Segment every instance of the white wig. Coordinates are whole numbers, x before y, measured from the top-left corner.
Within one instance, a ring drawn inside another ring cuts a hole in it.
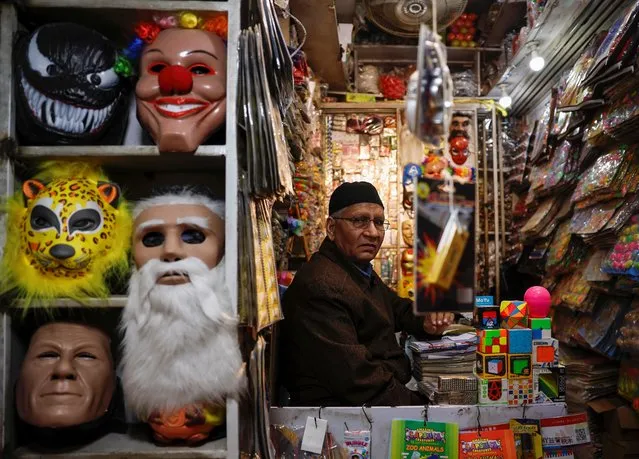
[[[133,210],[133,220],[137,219],[142,212],[151,208],[159,206],[182,205],[201,205],[206,207],[213,213],[218,216],[223,220],[225,219],[225,201],[213,199],[201,192],[198,192],[195,188],[181,187],[178,190],[174,188],[165,193],[156,195],[149,198],[138,201]]]

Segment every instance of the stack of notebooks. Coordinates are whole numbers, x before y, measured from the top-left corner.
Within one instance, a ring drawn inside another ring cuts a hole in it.
[[[441,340],[433,341],[414,341],[410,346],[413,356],[413,374],[418,383],[418,388],[421,393],[428,397],[432,404],[477,404],[477,381],[473,373],[476,358],[475,354],[477,347],[477,336],[475,331],[454,336],[444,336]]]

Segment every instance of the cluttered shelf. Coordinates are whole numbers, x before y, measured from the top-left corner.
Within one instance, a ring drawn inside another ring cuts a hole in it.
[[[43,459],[50,458],[83,459],[105,458],[114,459],[146,459],[165,458],[176,459],[223,458],[227,457],[226,438],[211,441],[197,447],[177,446],[157,446],[149,442],[139,427],[133,426],[127,434],[111,433],[87,445],[69,451],[50,453],[25,447],[17,449],[12,456],[17,459]]]

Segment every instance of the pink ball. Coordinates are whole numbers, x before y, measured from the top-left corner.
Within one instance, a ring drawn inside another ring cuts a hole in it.
[[[529,317],[534,318],[543,318],[547,317],[551,306],[551,296],[546,288],[539,286],[533,286],[526,291],[524,295],[524,301],[528,304]]]

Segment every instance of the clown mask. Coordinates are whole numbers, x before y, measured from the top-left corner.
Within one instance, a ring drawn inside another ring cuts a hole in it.
[[[161,31],[153,42],[145,47],[140,60],[140,78],[136,86],[137,110],[138,119],[157,144],[160,152],[193,152],[224,123],[226,115],[226,47],[222,39],[213,33],[202,30],[173,28]]]

